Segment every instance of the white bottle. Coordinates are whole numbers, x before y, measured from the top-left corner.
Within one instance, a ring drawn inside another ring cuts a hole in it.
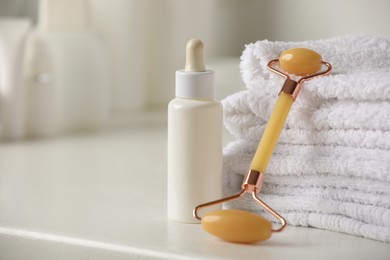
[[[23,58],[27,36],[31,25],[30,21],[25,19],[10,18],[8,19],[0,19],[0,118],[2,137],[7,140],[18,140],[24,137],[25,105],[25,87],[22,76]]]
[[[110,70],[110,62],[107,50],[98,36],[92,30],[89,25],[88,13],[89,9],[86,0],[41,0],[39,7],[39,20],[37,28],[31,35],[29,43],[29,54],[26,61],[27,65],[26,75],[29,80],[27,122],[29,136],[39,137],[50,136],[65,132],[72,132],[82,130],[94,130],[104,126],[108,118],[109,112],[109,88],[111,83]]]
[[[176,71],[176,98],[169,103],[168,112],[168,218],[179,222],[194,223],[199,223],[193,216],[193,210],[197,205],[221,198],[222,192],[221,180],[222,168],[222,107],[220,102],[214,99],[214,71],[204,69],[204,47],[201,41],[194,39],[187,42],[186,53],[186,65],[185,70]],[[218,209],[214,206],[213,210]]]
[[[49,44],[39,31],[33,31],[30,35],[27,45],[27,48],[25,58],[25,67],[24,71],[25,75],[25,81],[28,87],[26,91],[27,92],[26,105],[26,131],[28,137],[42,137],[53,136],[59,133],[60,118],[59,109],[58,109],[61,98],[59,89],[57,84],[55,84],[55,71],[52,51],[49,47]]]

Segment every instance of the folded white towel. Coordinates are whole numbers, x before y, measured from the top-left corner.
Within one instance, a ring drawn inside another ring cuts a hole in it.
[[[323,59],[333,64],[333,70],[331,75],[314,79],[305,83],[301,92],[292,108],[267,171],[264,185],[260,196],[284,216],[290,224],[315,227],[347,233],[390,243],[390,37],[348,36],[324,40],[293,43],[261,41],[246,46],[240,66],[243,79],[248,89],[229,97],[223,101],[225,124],[229,131],[241,140],[228,145],[224,152],[224,194],[228,195],[239,191],[243,176],[247,171],[269,117],[272,111],[284,79],[268,71],[266,67],[267,62],[278,57],[284,50],[295,47],[305,47],[315,50],[322,55]],[[227,203],[225,207],[239,208],[263,214],[261,207],[250,197]]]
[[[331,144],[370,147],[378,147],[384,149],[390,149],[390,101],[363,101],[357,102],[353,100],[325,100],[310,104],[310,103],[297,106],[294,104],[287,119],[285,128],[280,138],[280,142],[284,143],[319,144]],[[256,89],[250,89],[232,95],[223,100],[225,126],[232,134],[242,139],[259,140],[276,101],[277,96],[264,95],[264,92]]]
[[[326,100],[328,101],[318,102],[314,105],[310,104],[306,104],[296,107],[295,105],[290,112],[286,124],[286,128],[298,128],[310,130],[351,129],[390,131],[390,102],[384,101],[371,102],[369,101],[339,100]],[[264,95],[262,91],[250,89],[232,95],[223,100],[225,111],[225,117],[233,122],[228,121],[229,124],[236,124],[236,122],[243,114],[248,115],[250,114],[261,119],[265,122],[268,120],[276,102],[277,96]]]
[[[292,108],[286,123],[286,128],[281,135],[280,142],[285,143],[318,144],[331,144],[370,147],[378,147],[384,149],[390,149],[390,97],[390,37],[349,36],[324,40],[293,43],[289,42],[279,42],[259,41],[254,44],[248,44],[242,56],[241,71],[243,79],[249,89],[226,98],[223,102],[226,127],[236,136],[243,139],[259,140],[275,103],[284,79],[270,72],[266,67],[268,61],[279,56],[282,51],[289,48],[300,46],[311,48],[322,54],[324,59],[330,62],[334,66],[331,75],[314,79],[305,83],[303,88]]]
[[[279,57],[284,50],[295,47],[306,47],[314,50],[321,54],[324,60],[332,64],[333,68],[331,75],[326,77],[320,77],[307,82],[305,84],[301,95],[305,95],[304,101],[307,105],[308,100],[331,99],[378,100],[390,100],[390,37],[352,36],[339,37],[324,40],[297,42],[271,42],[266,40],[247,45],[242,55],[240,67],[243,80],[248,88],[257,88],[270,94],[276,95],[282,86],[283,78],[268,71],[266,66],[269,61]],[[300,104],[300,98],[298,98],[295,106]]]
[[[278,144],[267,171],[264,185],[260,195],[267,203],[285,216],[290,225],[310,226],[352,234],[390,243],[390,151],[359,148],[352,149],[347,147],[333,146]],[[239,191],[243,176],[249,168],[250,163],[258,142],[240,140],[230,144],[224,150],[224,194],[229,195]],[[225,204],[225,208],[238,208],[264,214],[262,208],[249,197]]]

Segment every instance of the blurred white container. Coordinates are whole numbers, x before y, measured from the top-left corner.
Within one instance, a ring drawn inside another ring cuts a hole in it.
[[[54,73],[55,71],[52,51],[49,49],[49,45],[45,38],[37,32],[33,32],[30,36],[27,45],[25,64],[25,73],[26,81],[28,86],[27,90],[26,109],[26,126],[28,136],[33,136],[37,137],[50,136],[57,134],[59,130],[60,117],[59,112],[60,94],[59,89],[54,80]]]
[[[29,53],[26,66],[29,83],[29,99],[28,122],[29,136],[43,136],[52,135],[62,132],[97,129],[103,126],[108,119],[109,111],[110,65],[107,51],[97,35],[88,29],[88,12],[85,1],[79,0],[41,0],[38,29],[33,33],[29,42]]]
[[[25,112],[24,108],[25,98],[25,87],[22,78],[22,64],[24,53],[25,43],[30,27],[30,21],[26,19],[18,19],[1,19],[0,24],[0,106],[2,137],[9,140],[18,140],[24,136],[24,130]]]
[[[148,27],[153,20],[149,15],[149,1],[129,0],[117,0],[113,1],[99,0],[90,0],[91,14],[91,20],[93,25],[102,35],[109,48],[111,56],[112,72],[112,102],[114,112],[125,113],[131,111],[137,111],[145,107],[147,101],[147,96],[149,91],[147,87],[151,77],[150,68],[146,69],[149,54],[152,50],[149,47],[146,36],[150,33],[150,28]],[[155,70],[152,75],[155,75]]]
[[[61,131],[72,131],[88,129],[95,129],[103,126],[107,119],[109,112],[109,87],[110,83],[108,57],[103,46],[92,33],[51,33],[44,35],[40,35],[40,40],[44,42],[52,56],[54,70],[53,81],[56,89],[53,98],[57,100],[57,106],[60,123],[59,121]]]

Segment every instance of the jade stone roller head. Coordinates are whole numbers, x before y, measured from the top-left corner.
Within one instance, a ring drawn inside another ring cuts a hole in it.
[[[244,178],[241,192],[235,195],[199,205],[194,209],[193,213],[194,217],[201,221],[202,226],[207,232],[227,241],[239,243],[254,243],[269,239],[273,233],[282,231],[286,226],[286,220],[257,196],[260,191],[264,178],[265,172],[291,107],[297,96],[303,82],[318,76],[329,74],[332,68],[330,64],[323,61],[320,55],[312,50],[304,48],[295,48],[284,51],[278,59],[272,60],[268,63],[268,69],[273,72],[285,78],[284,84],[281,90],[276,104],[271,115],[252,161],[248,172]],[[273,228],[272,223],[261,216],[250,212],[239,210],[219,210],[206,213],[202,218],[197,214],[200,209],[222,203],[239,198],[247,193],[251,193],[253,199],[259,203],[263,208],[274,216],[281,224],[279,228]],[[289,74],[294,74],[303,77],[296,81],[291,79]],[[278,62],[283,72],[273,67]],[[320,71],[324,65],[327,69]]]

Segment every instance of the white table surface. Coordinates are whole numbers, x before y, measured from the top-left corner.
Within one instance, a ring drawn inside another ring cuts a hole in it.
[[[301,259],[390,259],[390,244],[383,243],[339,233],[310,228],[288,227],[285,232],[275,235],[268,241],[252,245],[243,245],[224,242],[204,232],[199,224],[182,224],[168,221],[166,215],[166,131],[164,125],[148,125],[90,135],[77,135],[48,140],[32,141],[16,143],[0,143],[0,259],[173,259]]]

